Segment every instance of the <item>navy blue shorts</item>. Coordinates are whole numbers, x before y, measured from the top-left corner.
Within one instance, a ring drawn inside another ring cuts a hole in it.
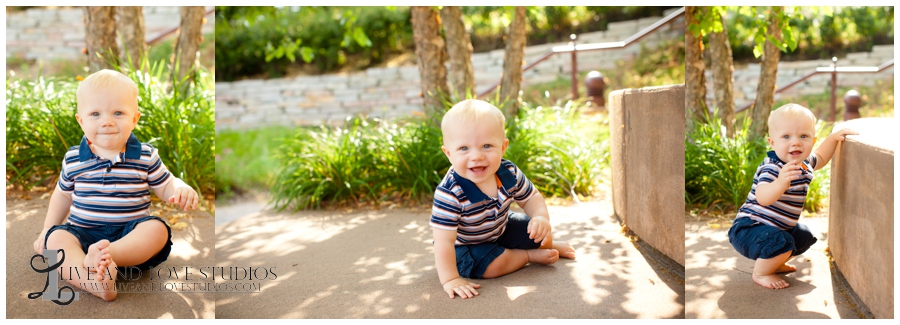
[[[57,225],[50,228],[45,235],[45,250],[47,241],[52,232],[56,230],[64,230],[74,235],[81,245],[84,253],[87,253],[89,246],[101,240],[106,239],[113,242],[122,238],[133,230],[140,223],[151,220],[158,220],[164,224],[168,231],[168,239],[161,251],[140,265],[134,266],[142,270],[148,270],[153,268],[166,261],[171,251],[172,242],[171,239],[172,235],[171,228],[162,219],[153,216],[149,216],[125,223],[121,225],[110,225],[87,228],[70,224]]]
[[[478,279],[483,278],[483,274],[490,263],[504,252],[506,248],[513,249],[535,249],[540,247],[540,243],[535,243],[533,239],[529,238],[527,228],[530,217],[522,213],[509,212],[507,225],[503,234],[494,242],[485,243],[470,245],[461,245],[455,246],[457,270],[462,278]]]
[[[747,258],[755,260],[759,258],[764,259],[771,258],[792,250],[791,256],[801,255],[818,241],[807,226],[798,223],[792,230],[785,230],[759,222],[747,217],[743,217],[735,219],[728,233],[729,241],[738,252]]]

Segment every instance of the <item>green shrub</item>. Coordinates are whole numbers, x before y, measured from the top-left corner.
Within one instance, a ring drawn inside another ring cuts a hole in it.
[[[299,209],[360,202],[378,203],[384,201],[415,203],[430,200],[435,188],[451,166],[440,149],[442,139],[439,125],[421,117],[397,122],[361,117],[349,118],[343,127],[300,128],[292,137],[286,139],[276,155],[281,164],[272,190],[274,207],[281,209]],[[549,108],[524,106],[515,120],[506,128],[510,144],[505,157],[516,163],[545,196],[592,195],[608,162],[608,129],[599,121],[584,119],[577,108],[579,104],[571,103],[566,106]]]
[[[169,93],[166,88],[172,86],[178,90],[181,85],[171,85],[165,61],[161,61],[151,66],[144,61],[150,72],[143,73],[125,66],[119,69],[137,83],[139,90],[139,105],[142,117],[133,132],[141,140],[158,147],[160,157],[165,163],[169,171],[202,193],[214,193],[214,129],[215,125],[213,76],[201,68],[198,80],[187,93]],[[75,91],[78,85],[78,80],[68,78],[39,76],[34,80],[7,79],[7,172],[8,182],[30,188],[36,185],[50,185],[49,180],[54,180],[59,174],[63,157],[68,148],[80,144],[83,133],[74,116],[76,111]]]
[[[687,204],[694,204],[706,207],[716,205],[727,207],[741,207],[751,189],[755,171],[765,156],[767,149],[767,144],[764,139],[752,139],[749,132],[750,118],[744,119],[742,123],[736,125],[733,139],[726,137],[720,117],[714,113],[710,118],[710,124],[694,123],[685,140],[685,196]]]

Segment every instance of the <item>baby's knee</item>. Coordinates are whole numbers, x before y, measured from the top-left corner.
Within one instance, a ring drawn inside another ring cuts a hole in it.
[[[72,234],[66,231],[62,230],[57,230],[52,232],[48,235],[46,239],[45,246],[48,249],[56,249],[65,248],[73,244],[80,245],[80,241]]]
[[[139,224],[134,228],[140,229],[142,233],[152,236],[154,238],[168,238],[169,232],[168,227],[161,220],[155,219],[150,219]]]

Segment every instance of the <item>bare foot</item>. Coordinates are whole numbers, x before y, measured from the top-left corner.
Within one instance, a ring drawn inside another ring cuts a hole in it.
[[[98,274],[98,278],[100,281],[104,280],[107,267],[111,264],[113,264],[111,255],[109,253],[109,248],[110,242],[105,239],[97,242],[89,246],[88,251],[85,257],[83,264],[90,271]]]
[[[111,301],[117,298],[117,291],[115,281],[117,274],[116,263],[110,259],[106,269],[109,271],[109,277],[105,280],[101,279],[96,283],[97,287],[93,288],[91,293],[97,296],[106,301]]]
[[[796,271],[797,269],[795,266],[791,265],[785,263],[785,264],[780,265],[775,271],[775,273],[788,273]]]
[[[554,263],[559,259],[559,252],[554,249],[532,249],[530,250],[526,250],[528,257],[529,262],[533,263],[537,263],[546,265]]]
[[[782,289],[788,287],[789,285],[787,282],[778,276],[773,274],[765,275],[759,275],[753,274],[752,277],[755,282],[760,285],[767,288],[776,289]]]
[[[559,251],[559,257],[571,259],[575,259],[575,251],[573,247],[568,243],[564,241],[553,241],[552,249]]]

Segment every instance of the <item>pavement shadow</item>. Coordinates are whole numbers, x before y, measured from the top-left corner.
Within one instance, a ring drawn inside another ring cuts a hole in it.
[[[217,267],[254,266],[274,269],[278,279],[259,281],[262,289],[257,292],[217,292],[216,318],[599,318],[678,317],[684,306],[649,310],[647,300],[665,297],[676,302],[675,294],[650,294],[666,287],[655,286],[647,281],[648,266],[632,266],[636,252],[622,235],[610,230],[609,220],[594,213],[591,217],[574,216],[554,222],[554,239],[568,241],[576,248],[577,260],[564,260],[549,266],[531,265],[501,278],[473,281],[482,285],[478,297],[471,299],[449,298],[440,286],[434,264],[431,229],[428,223],[430,211],[402,210],[351,212],[325,211],[303,211],[296,214],[269,212],[250,218],[242,218],[216,228]],[[569,215],[551,210],[551,215]],[[217,278],[217,283],[227,283]]]
[[[41,299],[28,299],[28,294],[42,290],[48,275],[34,272],[31,268],[31,258],[34,254],[33,243],[40,232],[46,214],[48,199],[26,200],[7,197],[6,257],[7,273],[6,288],[7,318],[215,318],[215,296],[209,292],[160,291],[120,293],[115,301],[107,302],[79,289],[79,299],[68,305],[60,305]],[[194,212],[184,219],[187,225],[185,229],[173,231],[173,251],[167,261],[149,272],[154,272],[160,268],[213,265],[215,259],[213,217],[205,212]],[[149,288],[153,281],[147,275],[133,280],[121,280],[118,282],[134,286]],[[70,286],[66,281],[59,281],[59,286]],[[39,268],[47,265],[40,265],[37,259],[34,266]],[[184,282],[173,279],[170,283]]]
[[[686,227],[686,270],[687,318],[776,318],[789,319],[855,318],[845,300],[831,286],[831,277],[824,250],[826,246],[823,239],[802,255],[794,258],[791,263],[799,269],[795,272],[780,275],[791,285],[787,288],[778,290],[765,288],[755,283],[751,278],[754,261],[746,258],[736,252],[727,239],[727,226],[717,229],[709,229],[704,222],[687,222]]]

